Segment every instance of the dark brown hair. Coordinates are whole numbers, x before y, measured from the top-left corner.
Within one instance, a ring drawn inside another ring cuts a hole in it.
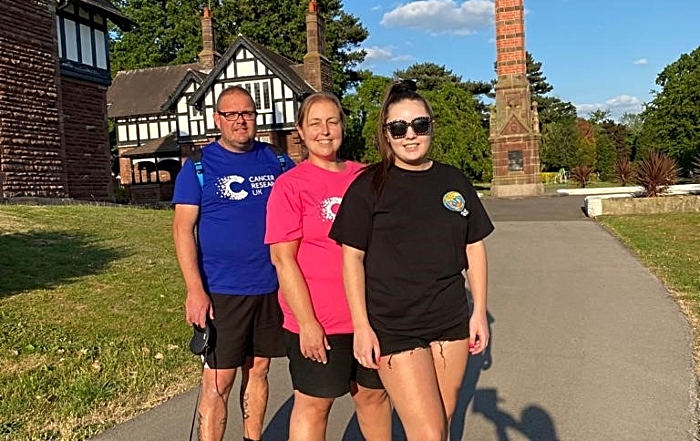
[[[432,120],[434,116],[433,110],[427,100],[417,92],[416,82],[409,80],[401,80],[390,85],[385,94],[380,111],[379,118],[379,123],[377,127],[376,139],[381,161],[366,168],[364,173],[373,173],[372,182],[372,188],[377,195],[381,194],[388,176],[389,169],[394,163],[395,158],[386,134],[387,115],[391,106],[396,105],[405,100],[419,102],[423,104]]]

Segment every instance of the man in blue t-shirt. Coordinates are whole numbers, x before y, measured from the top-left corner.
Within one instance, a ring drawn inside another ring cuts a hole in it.
[[[283,164],[294,164],[288,156],[279,159],[269,145],[255,141],[256,125],[256,106],[249,92],[240,86],[226,88],[218,97],[214,121],[221,133],[220,139],[204,147],[201,153],[201,170],[197,170],[192,160],[186,161],[176,180],[173,202],[175,206],[173,233],[177,256],[186,287],[187,295],[185,304],[187,322],[203,328],[208,321],[214,332],[214,343],[205,355],[198,425],[199,440],[222,440],[227,422],[227,401],[239,366],[243,373],[241,388],[244,440],[260,440],[268,392],[267,373],[271,358],[285,355],[282,330],[282,317],[277,298],[278,281],[269,254],[269,248],[264,244],[266,205],[273,183],[283,170]],[[198,179],[198,171],[202,172],[203,182]]]

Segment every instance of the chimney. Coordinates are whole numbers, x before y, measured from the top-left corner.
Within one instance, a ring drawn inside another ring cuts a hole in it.
[[[524,26],[524,9],[523,0],[496,0],[495,5],[496,38],[497,54],[497,73],[499,77],[509,75],[525,76],[526,72],[526,60]]]
[[[220,56],[216,51],[215,36],[213,25],[213,20],[210,9],[206,6],[204,6],[201,20],[202,38],[202,51],[199,53],[198,58],[201,69],[206,70],[212,70]]]
[[[310,0],[306,20],[307,42],[307,52],[304,58],[304,79],[317,91],[321,91],[332,92],[333,87],[330,61],[327,59],[325,51],[325,35],[323,18],[319,14],[316,0]]]

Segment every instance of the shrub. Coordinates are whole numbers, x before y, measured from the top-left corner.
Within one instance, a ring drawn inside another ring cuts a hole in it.
[[[540,174],[541,178],[541,182],[544,184],[549,184],[555,181],[555,178],[560,174],[557,172],[541,172]]]
[[[634,175],[634,167],[631,161],[627,158],[622,158],[616,163],[614,171],[615,176],[622,186],[627,186],[631,182]]]
[[[119,204],[130,204],[130,192],[128,187],[119,186],[114,188],[114,192],[115,202]]]
[[[694,182],[699,182],[700,184],[700,152],[695,158],[692,165],[692,177]]]
[[[577,183],[580,188],[584,188],[590,183],[593,172],[593,168],[587,165],[583,164],[584,165],[579,165],[571,169],[570,174],[570,178]]]
[[[645,192],[646,197],[655,197],[665,193],[669,186],[677,182],[680,171],[679,167],[676,161],[663,153],[651,149],[638,164],[635,174],[635,179],[638,185],[642,186]]]

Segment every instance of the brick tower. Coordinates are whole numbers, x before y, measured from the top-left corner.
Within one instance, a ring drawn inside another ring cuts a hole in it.
[[[510,197],[533,196],[544,194],[540,176],[540,160],[539,156],[540,136],[536,102],[531,104],[529,84],[526,75],[526,57],[524,27],[524,11],[523,0],[495,0],[497,61],[496,104],[491,108],[490,129],[490,142],[492,147],[493,167],[493,177],[491,189],[491,195],[495,197]]]
[[[316,0],[310,0],[306,20],[307,42],[307,52],[303,59],[303,65],[304,79],[317,91],[332,92],[333,88],[331,64],[327,57],[325,44],[325,27],[323,18],[319,15],[318,6]]]
[[[221,56],[216,50],[215,34],[214,27],[214,22],[210,8],[204,5],[201,20],[202,44],[202,50],[198,55],[198,59],[201,69],[207,71],[212,70]]]

